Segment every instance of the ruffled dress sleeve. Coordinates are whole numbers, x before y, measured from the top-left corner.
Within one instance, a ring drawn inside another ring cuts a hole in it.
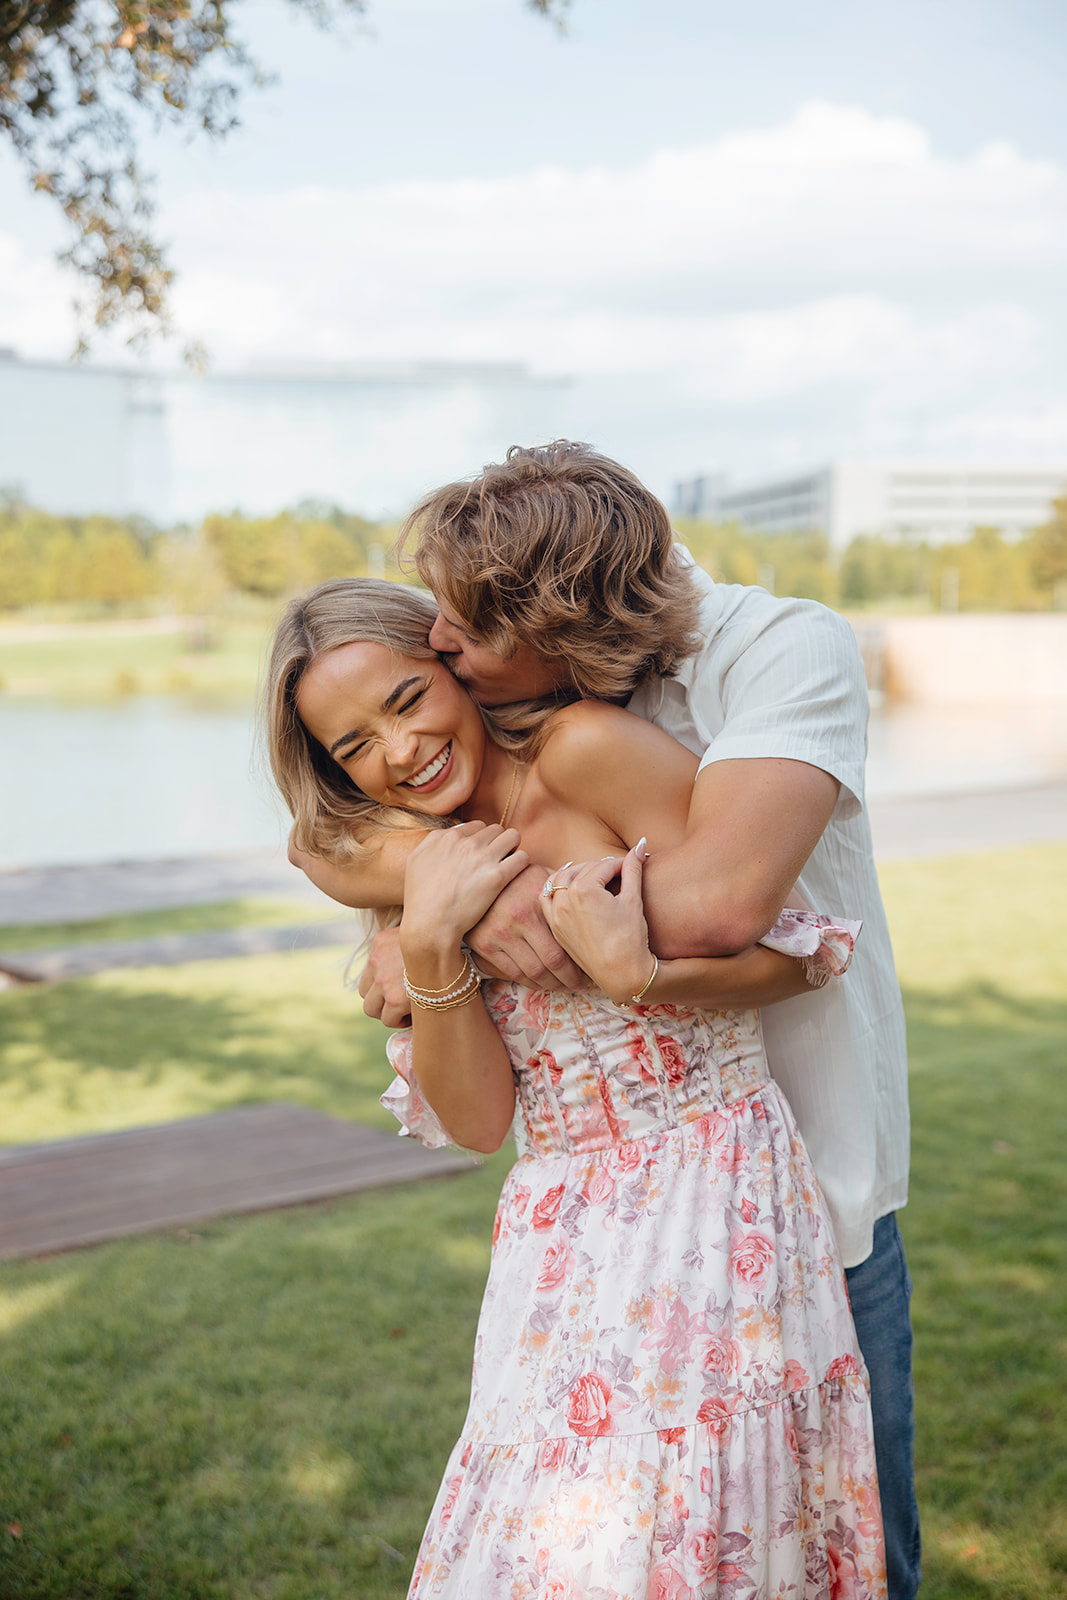
[[[770,949],[801,959],[808,982],[814,987],[824,987],[832,978],[842,977],[850,965],[862,922],[836,918],[802,909],[786,907],[774,925],[759,942]]]
[[[455,1143],[422,1095],[414,1075],[412,1065],[412,1034],[409,1028],[392,1034],[387,1042],[387,1055],[396,1075],[392,1084],[380,1097],[380,1103],[401,1122],[400,1137],[413,1136],[427,1148],[436,1149]]]

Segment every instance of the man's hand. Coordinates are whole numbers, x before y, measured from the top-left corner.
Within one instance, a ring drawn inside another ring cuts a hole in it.
[[[526,983],[547,990],[576,989],[588,984],[587,978],[556,941],[546,922],[540,891],[548,875],[543,867],[531,865],[506,886],[485,915],[466,936],[466,943],[475,951],[480,969],[492,976]]]
[[[359,984],[359,992],[363,999],[364,1010],[367,1015],[378,1019],[388,1028],[406,1027],[410,1022],[410,1001],[403,983],[404,962],[401,955],[399,929],[392,927],[380,931],[373,941]]]

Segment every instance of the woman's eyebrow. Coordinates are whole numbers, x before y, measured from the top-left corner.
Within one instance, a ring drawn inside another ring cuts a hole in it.
[[[422,682],[419,677],[410,677],[397,684],[381,703],[380,709],[382,713],[388,712],[411,686]],[[331,757],[344,745],[362,736],[362,729],[355,729],[344,734],[331,745],[328,752]]]

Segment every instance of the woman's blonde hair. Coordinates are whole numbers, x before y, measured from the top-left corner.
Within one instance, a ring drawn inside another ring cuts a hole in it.
[[[648,675],[671,675],[698,644],[699,593],[688,565],[677,557],[669,516],[661,502],[627,469],[583,444],[560,440],[541,448],[511,447],[504,463],[488,465],[477,479],[450,484],[424,498],[402,525],[400,548],[415,540],[414,562],[420,577],[478,639],[507,659],[520,644],[568,665],[576,697],[623,701]]]

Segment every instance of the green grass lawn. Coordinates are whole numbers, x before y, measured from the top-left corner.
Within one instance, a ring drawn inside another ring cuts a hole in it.
[[[0,1597],[10,1600],[373,1600],[403,1596],[423,1522],[465,1408],[472,1344],[496,1195],[508,1160],[501,1154],[476,1172],[331,1203],[126,1241],[69,1255],[0,1266]],[[924,1600],[1050,1600],[1067,1595],[1067,1414],[1062,1396],[1067,1322],[1064,1073],[1067,1036],[1067,955],[1061,929],[1067,882],[1067,849],[1053,846],[943,862],[893,865],[882,873],[907,996],[913,1069],[914,1159],[912,1201],[902,1218],[915,1286],[920,1488],[926,1539]],[[341,952],[311,952],[133,972],[0,995],[5,1139],[13,1142],[136,1124],[279,1097],[389,1127],[376,1097],[388,1079],[380,1032],[340,984]]]

